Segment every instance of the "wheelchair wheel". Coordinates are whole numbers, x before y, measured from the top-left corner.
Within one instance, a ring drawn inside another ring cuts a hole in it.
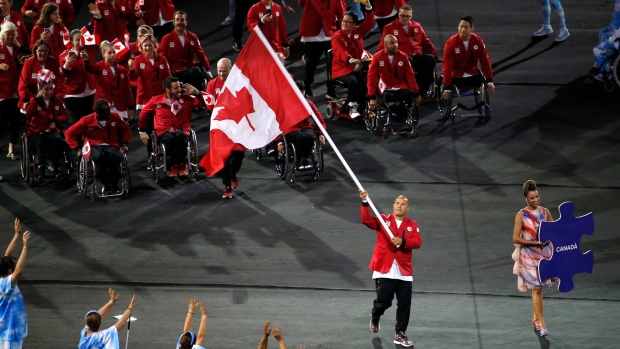
[[[379,110],[374,110],[374,111],[369,107],[371,106],[367,106],[367,107],[364,114],[364,121],[366,128],[370,133],[374,133],[376,129],[376,126],[378,114]]]
[[[283,137],[284,148],[284,152],[279,152],[276,148],[275,154],[276,166],[276,170],[279,176],[283,179],[285,179],[287,171],[287,169],[289,165],[289,157],[287,143],[285,139]]]
[[[194,132],[192,128],[190,131],[191,139],[190,138],[191,144],[190,151],[191,153],[190,160],[192,164],[198,164],[198,149],[197,140],[195,132]]]
[[[72,176],[74,172],[73,159],[72,157],[73,155],[71,150],[66,142],[64,142],[63,147],[63,153],[61,161],[62,175],[64,181],[69,181]]]
[[[34,155],[29,154],[27,137],[24,135],[21,139],[21,172],[22,176],[26,182],[30,186],[34,185],[35,169],[36,164],[35,162]]]
[[[419,125],[418,121],[419,115],[419,108],[417,105],[413,104],[411,107],[407,108],[407,123],[408,125],[411,129],[410,134],[414,135],[414,136],[418,134]]]
[[[294,183],[296,179],[296,173],[298,162],[296,151],[294,144],[288,144],[288,146],[291,150],[289,156],[289,165],[287,171],[290,170],[290,183]]]
[[[258,148],[260,149],[256,149],[252,150],[253,155],[255,156],[257,161],[260,161],[262,159],[263,151],[262,153],[262,148]]]
[[[454,123],[454,115],[452,115],[452,99],[446,100],[443,98],[441,94],[437,95],[438,108],[442,117],[442,121],[446,121],[450,118],[452,119],[452,123]]]
[[[490,111],[490,101],[489,97],[488,88],[485,84],[475,91],[475,99],[476,105],[484,101],[484,106],[478,107],[478,113],[480,114],[479,118],[479,122],[484,123],[488,122],[491,116]]]
[[[129,167],[126,154],[124,152],[123,154],[123,159],[121,163],[121,176],[122,184],[121,182],[122,196],[126,198],[129,194],[131,187],[131,179],[130,174]]]
[[[328,102],[326,105],[325,112],[326,118],[329,119],[333,119],[334,117],[334,112],[332,104]]]
[[[323,169],[323,158],[322,149],[319,141],[318,136],[315,136],[315,140],[313,144],[312,153],[312,158],[311,158],[314,169],[313,180],[318,180],[320,176]]]
[[[615,59],[612,65],[612,72],[614,80],[617,86],[620,87],[620,54],[618,54]]]

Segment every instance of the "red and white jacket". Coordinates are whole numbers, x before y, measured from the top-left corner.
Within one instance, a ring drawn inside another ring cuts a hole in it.
[[[176,10],[172,0],[134,0],[133,3],[135,8],[144,11],[143,19],[147,25],[152,26],[158,23],[160,16],[160,10],[164,20],[168,21],[172,21],[174,17]]]
[[[383,29],[381,40],[380,39],[377,52],[384,48],[384,39],[386,35],[393,35],[396,37],[398,44],[398,49],[409,56],[426,54],[430,54],[437,58],[438,54],[434,46],[419,23],[414,21],[409,21],[409,29],[407,33],[404,28],[397,18],[396,20],[386,25]]]
[[[206,69],[210,70],[210,64],[197,36],[197,35],[189,31],[185,30],[184,35],[184,45],[182,45],[178,35],[175,30],[165,35],[158,46],[157,53],[164,56],[168,61],[173,72],[178,72],[187,69],[193,68],[195,63],[198,63]]]
[[[268,13],[266,7],[262,1],[260,1],[252,6],[249,11],[247,17],[247,24],[248,30],[251,34],[257,24],[275,51],[280,53],[284,53],[283,47],[288,47],[288,41],[286,24],[283,12],[281,6],[275,3],[271,2],[271,9],[272,19],[266,24],[262,23],[261,18]]]
[[[72,25],[76,17],[76,16],[71,0],[51,0],[59,7],[59,11],[62,22],[64,24],[68,27]],[[48,0],[26,0],[21,10],[22,14],[29,10],[37,9],[37,15],[33,17],[35,24],[40,17],[41,10]]]
[[[225,81],[218,76],[208,82],[206,90],[207,95],[208,95],[206,103],[206,107],[212,112],[217,100],[217,99],[222,91]]]
[[[52,95],[52,97],[47,105],[42,97],[37,98],[35,97],[31,98],[26,111],[26,116],[28,120],[28,124],[26,134],[28,136],[34,133],[45,133],[49,128],[51,123],[54,122],[56,126],[55,131],[56,133],[60,133],[61,125],[69,119],[68,113],[64,105],[62,100]]]
[[[422,240],[417,223],[406,216],[398,228],[393,214],[381,215],[388,226],[393,235],[403,239],[403,244],[397,248],[391,241],[390,237],[385,231],[377,217],[372,217],[370,213],[370,208],[367,203],[363,203],[361,207],[361,219],[363,224],[376,231],[376,240],[374,252],[368,269],[386,274],[391,268],[395,259],[403,276],[413,276],[412,257],[412,250],[422,247]]]
[[[21,71],[20,79],[18,89],[20,100],[19,106],[22,107],[24,103],[29,102],[32,97],[37,95],[39,82],[37,78],[37,74],[42,68],[40,63],[36,56],[32,56],[24,61],[23,67]],[[45,63],[45,69],[52,71],[51,80],[55,84],[53,95],[61,99],[64,99],[65,83],[63,74],[58,60],[53,57],[48,57]]]
[[[21,66],[19,63],[18,53],[19,47],[13,47],[13,53],[12,55],[8,48],[4,43],[0,42],[0,64],[8,64],[8,69],[4,70],[0,70],[0,100],[12,98],[16,96],[18,89],[18,85],[20,77],[20,72]]]
[[[398,11],[401,6],[405,5],[405,0],[374,0],[373,11],[376,17],[382,18],[390,16],[394,10]]]
[[[47,42],[51,48],[50,56],[57,57],[66,49],[62,36],[62,32],[66,32],[68,36],[69,33],[65,25],[61,23],[58,23],[53,25],[53,32]],[[35,43],[41,39],[41,35],[44,31],[45,28],[37,24],[33,29],[31,35],[30,49],[34,52],[34,47]]]
[[[17,38],[18,42],[23,45],[30,45],[30,36],[25,25],[23,17],[21,13],[13,11],[11,11],[9,21],[13,23],[17,28],[18,35]],[[4,18],[1,22],[2,25],[7,19]]]
[[[325,1],[319,0],[298,0],[299,6],[304,6],[299,31],[299,35],[303,37],[314,37],[319,35],[322,28],[326,37],[332,37],[338,29],[344,15],[345,9],[344,0],[329,0]]]
[[[139,109],[148,103],[149,100],[154,96],[159,95],[165,92],[162,83],[165,78],[172,76],[168,63],[165,57],[161,55],[155,54],[154,61],[152,64],[150,60],[144,53],[135,58],[134,63],[134,70],[130,72],[130,78],[136,81],[137,85],[137,91],[136,104]]]
[[[140,113],[139,124],[140,129],[143,130],[147,127],[149,118],[154,117],[154,128],[155,132],[158,137],[162,134],[166,132],[181,130],[189,136],[191,124],[191,116],[193,109],[205,105],[201,96],[195,97],[185,93],[181,94],[180,99],[173,98],[172,100],[168,100],[165,93],[156,96],[151,99]],[[172,107],[179,108],[176,114],[172,111]]]
[[[97,120],[96,113],[90,114],[82,118],[65,131],[65,138],[69,146],[73,149],[78,148],[77,136],[82,135],[82,139],[89,142],[90,146],[97,146],[104,143],[118,148],[122,145],[130,143],[131,137],[131,130],[128,124],[122,119],[118,113],[112,112],[104,127],[100,126]]]
[[[95,100],[103,99],[107,101],[111,107],[115,107],[118,111],[123,112],[134,106],[133,95],[129,85],[129,75],[127,70],[122,66],[118,64],[114,65],[116,72],[113,72],[110,66],[104,60],[94,64],[90,60],[85,62],[86,70],[95,76],[97,86],[96,89]]]
[[[380,79],[385,85],[385,90],[396,89],[409,89],[416,95],[420,92],[416,81],[414,72],[411,66],[408,56],[400,50],[394,55],[391,64],[386,50],[381,50],[374,55],[368,71],[367,87],[369,98],[374,99],[377,94],[377,92]]]
[[[94,76],[90,73],[86,71],[84,60],[81,58],[80,53],[71,48],[66,50],[59,56],[59,63],[63,70],[63,74],[65,81],[65,88],[64,92],[65,96],[72,96],[81,95],[85,91],[87,82],[92,90],[95,90],[96,84]],[[68,54],[72,51],[76,53],[76,59],[69,70],[64,67]],[[90,57],[95,57],[95,46],[87,46],[85,49]]]
[[[125,36],[129,37],[129,33],[127,29],[127,22],[134,23],[138,20],[135,16],[135,10],[130,0],[115,0],[115,4],[114,6],[106,0],[97,0],[96,3],[101,15],[100,19],[93,18],[92,21],[94,34],[99,36],[101,41],[106,40],[111,42],[117,38],[127,47]]]
[[[365,18],[362,24],[354,28],[350,36],[346,34],[343,30],[338,30],[333,36],[331,41],[332,45],[333,58],[332,61],[332,78],[336,79],[340,77],[352,73],[356,65],[348,62],[351,59],[360,59],[364,50],[364,45],[363,38],[375,24],[374,17],[372,11],[365,11]]]
[[[480,65],[483,73],[489,83],[492,81],[493,73],[490,59],[483,41],[480,36],[472,33],[469,40],[467,49],[465,49],[464,43],[460,36],[456,34],[449,38],[445,44],[444,51],[442,68],[443,78],[443,82],[446,89],[450,89],[452,85],[452,78],[461,78],[466,73],[473,76],[480,75],[478,67]]]

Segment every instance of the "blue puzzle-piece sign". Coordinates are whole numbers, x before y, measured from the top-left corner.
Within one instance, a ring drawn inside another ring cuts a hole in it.
[[[592,251],[588,251],[582,255],[580,248],[580,240],[583,235],[593,235],[594,231],[594,223],[593,214],[589,213],[583,216],[575,217],[574,214],[575,205],[571,202],[564,202],[559,206],[560,216],[558,220],[550,222],[545,221],[541,222],[539,233],[539,241],[544,242],[551,241],[553,250],[550,260],[542,259],[538,266],[539,276],[540,280],[545,280],[551,278],[559,278],[560,282],[558,288],[560,292],[569,292],[575,287],[572,279],[575,274],[582,273],[592,273],[594,261],[594,256]]]

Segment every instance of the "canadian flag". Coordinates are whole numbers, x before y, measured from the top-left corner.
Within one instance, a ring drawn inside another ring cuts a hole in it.
[[[112,41],[112,43],[116,53],[117,57],[121,57],[129,52],[125,45],[117,38]]]
[[[387,86],[383,81],[381,77],[379,80],[378,87],[381,93],[382,93],[382,95],[385,90]]]
[[[82,149],[82,157],[85,158],[85,159],[89,157],[91,152],[91,148],[89,143],[90,142],[86,141],[83,146]]]
[[[65,29],[61,31],[61,35],[63,40],[63,43],[67,49],[69,49],[73,46],[70,39],[70,35],[69,31],[65,28]]]
[[[214,106],[216,98],[211,94],[205,92],[201,92],[201,94],[207,106]]]
[[[41,69],[36,75],[38,80],[42,81],[47,82],[51,80],[52,71],[51,71],[47,69]]]
[[[83,27],[81,30],[82,34],[82,46],[99,45],[100,43],[100,38],[98,34],[93,35],[88,31],[87,27]]]
[[[224,167],[224,163],[233,150],[257,149],[266,145],[282,133],[288,133],[301,121],[308,117],[309,113],[302,101],[302,96],[294,85],[290,76],[257,25],[235,63],[217,99],[211,118],[210,141],[208,152],[199,163],[205,169],[208,176],[212,176]]]
[[[171,108],[171,112],[175,115],[182,109],[182,105],[179,101],[175,99],[173,103],[172,101]]]

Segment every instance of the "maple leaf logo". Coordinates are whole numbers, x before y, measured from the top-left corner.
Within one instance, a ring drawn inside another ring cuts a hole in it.
[[[245,86],[240,90],[235,98],[227,87],[218,97],[218,106],[224,107],[218,111],[218,115],[213,120],[232,120],[239,124],[244,117],[246,119],[252,131],[256,131],[247,115],[254,112],[253,103],[253,98]]]
[[[92,37],[88,37],[86,40],[86,41],[91,42],[93,41],[93,38]]]
[[[114,46],[115,50],[119,51],[120,49],[121,51],[121,45],[119,44],[115,44]]]

